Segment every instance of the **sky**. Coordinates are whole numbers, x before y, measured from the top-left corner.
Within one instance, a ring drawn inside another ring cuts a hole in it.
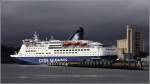
[[[53,35],[55,39],[64,40],[66,39],[73,33],[81,26],[84,27],[85,31],[85,39],[90,40],[101,42],[106,42],[111,44],[116,45],[116,40],[120,39],[125,38],[126,34],[126,25],[128,24],[132,24],[136,25],[137,29],[143,32],[144,32],[145,39],[145,47],[146,51],[148,50],[149,42],[149,17],[148,4],[148,0],[61,0],[27,0],[3,0],[1,6],[2,4],[1,15],[1,40],[2,44],[10,46],[17,46],[17,47],[21,45],[23,39],[30,38],[34,37],[31,35],[36,31],[40,34],[40,39],[44,40],[46,38],[50,38],[51,35]]]

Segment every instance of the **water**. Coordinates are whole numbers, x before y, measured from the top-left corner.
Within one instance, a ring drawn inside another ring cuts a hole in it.
[[[149,78],[149,71],[147,70],[142,71],[138,70],[128,70],[112,69],[96,68],[92,68],[70,67],[56,66],[38,65],[28,65],[10,64],[2,64],[1,69],[2,67],[2,82],[5,83],[148,83]]]

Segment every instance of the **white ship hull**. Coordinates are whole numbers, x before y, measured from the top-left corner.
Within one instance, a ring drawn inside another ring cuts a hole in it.
[[[23,40],[23,43],[19,51],[19,52],[14,55],[12,55],[10,56],[16,60],[16,62],[23,64],[44,64],[54,62],[80,62],[84,60],[88,60],[97,58],[108,59],[115,59],[116,53],[116,47],[110,47],[105,45],[101,43],[88,40],[83,40],[84,38],[84,32],[83,28],[81,28],[75,32],[68,40],[54,40],[53,37],[49,40],[42,41],[38,39],[38,36],[36,32],[35,31],[34,38],[32,39],[27,39]]]

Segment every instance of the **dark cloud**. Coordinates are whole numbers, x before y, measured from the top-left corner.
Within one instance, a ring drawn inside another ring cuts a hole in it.
[[[85,34],[86,39],[88,39],[98,41],[106,41],[115,43],[116,40],[124,37],[126,30],[126,24],[133,24],[137,25],[137,27],[145,33],[145,37],[146,45],[149,45],[148,36],[149,31],[148,24],[148,16],[149,18],[148,11],[148,5],[147,0],[111,0],[89,1],[83,0],[81,1],[3,1],[2,4],[2,43],[5,44],[13,46],[16,46],[21,43],[19,42],[23,39],[27,38],[31,38],[34,31],[38,31],[40,34],[42,39],[47,38],[45,37],[50,37],[50,35],[54,35],[54,38],[64,40],[62,39],[67,39],[71,33],[75,31],[79,26],[83,26],[85,29]]]

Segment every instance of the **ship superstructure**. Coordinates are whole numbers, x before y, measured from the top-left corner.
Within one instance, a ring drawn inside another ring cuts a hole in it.
[[[52,62],[79,62],[84,60],[97,59],[110,59],[117,55],[117,51],[115,46],[107,46],[101,43],[88,40],[84,40],[83,35],[84,35],[84,31],[83,28],[80,28],[67,40],[55,40],[51,35],[51,38],[52,39],[43,41],[39,40],[37,33],[35,32],[33,39],[27,39],[23,40],[23,43],[18,53],[10,56],[13,58],[15,58],[16,61],[22,64],[46,64]]]

